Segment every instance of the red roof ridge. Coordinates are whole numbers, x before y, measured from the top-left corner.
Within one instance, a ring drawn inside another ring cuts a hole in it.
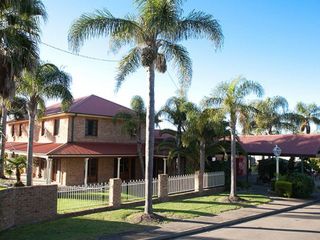
[[[77,106],[82,104],[85,100],[94,95],[89,95],[81,97],[74,99],[73,103],[74,102],[76,102],[72,104],[72,107],[71,105],[69,110],[68,108],[68,112],[71,108],[71,107],[73,108]],[[76,101],[77,100],[79,101]]]

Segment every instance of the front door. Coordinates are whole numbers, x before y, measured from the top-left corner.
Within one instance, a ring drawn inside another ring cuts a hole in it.
[[[96,158],[90,158],[88,161],[88,177],[87,182],[90,183],[96,183],[98,180],[98,159]]]

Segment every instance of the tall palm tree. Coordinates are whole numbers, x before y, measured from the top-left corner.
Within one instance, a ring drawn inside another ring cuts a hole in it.
[[[238,199],[236,192],[236,128],[240,113],[246,115],[246,113],[252,111],[254,108],[246,103],[246,97],[251,94],[255,94],[259,97],[263,95],[263,90],[262,86],[258,83],[239,76],[229,82],[223,82],[216,87],[210,97],[206,98],[207,104],[212,105],[221,109],[221,111],[228,115],[229,119],[229,124],[231,135],[231,182],[229,200],[232,201],[237,201]]]
[[[42,113],[45,109],[45,101],[49,99],[62,99],[62,109],[67,110],[68,106],[72,103],[73,99],[72,95],[70,91],[71,76],[65,72],[54,65],[49,63],[44,64],[40,64],[36,67],[34,71],[25,71],[21,79],[19,79],[17,89],[18,94],[26,99],[27,103],[27,109],[29,121],[28,137],[27,160],[27,184],[28,186],[32,185],[32,171],[33,149],[34,127],[35,123],[35,119],[40,110]]]
[[[311,123],[315,123],[313,124],[318,125],[320,124],[320,107],[318,106],[314,103],[310,104],[306,104],[301,102],[298,102],[295,109],[295,112],[290,114],[290,120],[300,127],[300,131],[310,135],[311,131]]]
[[[187,107],[187,113],[186,130],[183,134],[183,143],[187,146],[195,142],[196,142],[199,148],[199,153],[200,165],[199,169],[201,174],[203,174],[205,169],[206,151],[206,146],[208,142],[213,142],[216,137],[220,136],[225,131],[224,127],[223,122],[224,117],[218,109],[207,108],[203,108],[199,107],[194,104],[189,104]]]
[[[284,130],[292,129],[292,124],[288,121],[287,117],[288,109],[288,104],[287,100],[283,97],[279,96],[276,96],[271,98],[269,97],[263,100],[257,101],[252,104],[258,110],[254,116],[255,132],[259,134],[264,133],[269,134],[267,135],[277,134]]]
[[[24,68],[32,68],[38,58],[38,45],[40,29],[40,19],[46,19],[46,12],[44,6],[40,0],[26,0],[22,1],[12,0],[2,0],[0,4],[0,96],[3,98],[7,98],[14,95],[15,86],[14,77],[19,76]]]
[[[181,82],[190,82],[192,75],[192,65],[191,60],[185,47],[178,42],[192,38],[205,38],[213,41],[216,47],[220,47],[222,43],[223,37],[220,25],[211,15],[198,11],[193,11],[185,17],[182,16],[182,0],[136,0],[138,16],[129,15],[124,18],[116,18],[108,10],[101,10],[91,14],[84,14],[72,24],[69,34],[69,41],[73,50],[77,51],[82,44],[87,40],[93,37],[109,36],[112,50],[117,50],[126,45],[135,46],[119,61],[118,73],[116,77],[117,87],[118,90],[127,76],[135,71],[141,66],[145,67],[147,74],[148,91],[146,125],[146,186],[145,217],[151,217],[153,211],[152,206],[152,183],[154,144],[154,92],[155,70],[162,73],[166,72],[168,61],[173,60],[179,71]]]
[[[131,100],[131,104],[130,105],[132,109],[135,112],[130,112],[128,111],[124,112],[120,112],[115,115],[113,119],[114,124],[115,123],[120,119],[124,121],[122,126],[124,131],[132,137],[136,138],[137,147],[137,151],[140,163],[141,171],[143,177],[144,179],[144,168],[143,145],[142,135],[143,133],[143,128],[145,124],[146,118],[146,109],[145,104],[141,96],[133,96]]]
[[[162,107],[158,113],[159,116],[162,117],[176,127],[175,136],[176,143],[175,143],[176,156],[177,174],[180,175],[181,173],[181,154],[179,150],[183,149],[182,144],[182,134],[185,129],[186,115],[186,111],[184,105],[186,105],[187,101],[185,97],[172,97],[167,100],[167,101],[164,107]],[[166,129],[162,132],[168,131],[168,129]]]

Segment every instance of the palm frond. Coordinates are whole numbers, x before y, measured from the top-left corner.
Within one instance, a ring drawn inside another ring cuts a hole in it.
[[[123,32],[129,32],[140,31],[138,25],[133,21],[127,19],[115,18],[108,10],[104,9],[105,10],[98,10],[91,14],[91,13],[82,14],[72,25],[69,32],[68,36],[69,44],[72,50],[77,52],[82,45],[83,45],[84,41],[96,37],[102,37],[115,34],[115,36]]]
[[[116,77],[116,89],[114,90],[118,91],[126,77],[131,73],[135,72],[139,67],[141,63],[140,49],[138,47],[134,47],[136,48],[131,49],[127,55],[121,59],[121,60],[118,67],[118,73]]]

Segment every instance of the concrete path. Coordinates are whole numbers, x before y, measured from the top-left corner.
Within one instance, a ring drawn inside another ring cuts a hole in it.
[[[274,197],[272,202],[265,204],[253,207],[241,208],[241,209],[229,211],[218,215],[210,216],[202,216],[194,219],[184,220],[176,219],[169,223],[163,224],[157,228],[150,231],[134,233],[135,232],[121,234],[119,235],[100,238],[104,240],[109,239],[119,240],[148,239],[171,239],[189,235],[233,225],[280,213],[281,212],[287,211],[307,205],[319,200],[319,197],[315,200],[309,200],[287,199]]]
[[[271,239],[276,240],[302,240],[300,239],[316,240],[320,240],[320,202],[306,207],[283,213],[259,219],[245,223],[231,226],[224,228],[190,236],[185,236],[179,239],[190,240],[205,239],[228,240],[246,240],[250,239],[269,240]]]

